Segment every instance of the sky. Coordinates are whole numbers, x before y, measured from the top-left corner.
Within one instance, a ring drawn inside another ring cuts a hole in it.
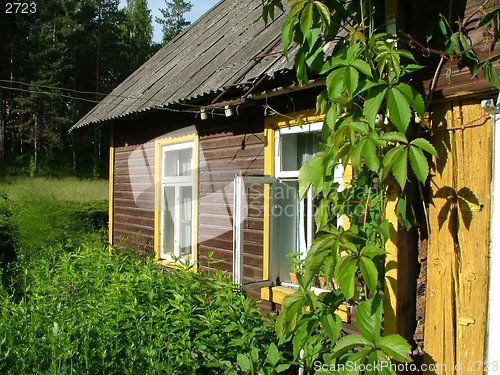
[[[190,0],[192,7],[192,11],[186,14],[186,19],[192,23],[214,6],[220,0]],[[154,31],[153,40],[156,42],[160,42],[162,38],[161,26],[155,22],[156,17],[160,17],[162,15],[159,11],[160,8],[165,8],[165,0],[148,0],[149,7],[152,12],[153,23]],[[126,0],[121,0],[120,2],[123,6],[126,4]]]

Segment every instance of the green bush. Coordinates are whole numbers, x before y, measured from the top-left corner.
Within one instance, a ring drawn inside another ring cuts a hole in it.
[[[40,248],[35,252],[21,252],[15,268],[19,279],[17,287],[22,289],[22,298],[4,297],[0,303],[0,373],[17,374],[49,373],[56,374],[232,374],[237,371],[238,355],[258,350],[264,353],[272,337],[270,325],[265,324],[258,308],[240,293],[223,273],[210,274],[203,271],[196,273],[185,270],[161,271],[151,259],[142,260],[130,254],[111,255],[100,246],[88,244],[68,253],[62,245]]]
[[[78,244],[90,235],[100,235],[106,237],[102,232],[107,231],[108,214],[107,201],[83,202],[62,201],[52,196],[35,195],[34,199],[25,199],[16,201],[15,211],[13,215],[13,222],[19,227],[19,245],[24,248],[33,250],[48,245],[66,244],[70,242]]]
[[[13,222],[12,217],[11,203],[6,194],[0,192],[0,269],[3,269],[7,263],[11,262],[15,259],[15,255],[17,236],[17,229]]]

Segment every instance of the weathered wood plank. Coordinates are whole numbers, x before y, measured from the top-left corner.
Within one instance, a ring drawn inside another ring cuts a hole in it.
[[[489,216],[492,130],[488,118],[476,101],[452,103],[435,108],[433,119],[433,141],[441,158],[436,161],[431,185],[433,197],[429,212],[430,235],[428,253],[428,274],[425,337],[425,362],[443,364],[443,368],[430,374],[455,374],[454,366],[462,367],[462,373],[483,373],[481,369],[472,367],[470,372],[468,366],[484,361],[484,343],[486,320],[489,241]]]

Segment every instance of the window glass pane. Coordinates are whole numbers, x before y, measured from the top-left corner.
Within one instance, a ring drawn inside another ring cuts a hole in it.
[[[178,175],[181,176],[188,176],[192,175],[192,157],[193,149],[191,148],[185,148],[187,149],[182,149],[178,151],[179,153],[179,168]]]
[[[319,132],[306,132],[308,133],[303,133],[281,134],[281,171],[297,171],[306,162],[311,159],[314,153],[318,150],[321,139],[321,136]]]
[[[170,253],[174,253],[174,243],[175,229],[174,223],[175,219],[175,187],[171,186],[164,186],[164,198],[163,221],[163,253],[166,254]]]
[[[167,177],[188,176],[192,175],[192,159],[193,149],[191,147],[183,149],[177,150],[173,150],[164,152],[164,176]]]
[[[289,274],[291,265],[291,259],[288,254],[300,251],[300,230],[299,226],[300,222],[298,192],[298,181],[286,181],[278,184],[273,189],[273,194],[274,202],[272,216],[275,221],[277,240],[275,244],[277,252],[277,257],[279,261],[279,277],[282,282],[289,282],[290,278]]]
[[[179,230],[180,240],[180,253],[184,255],[191,253],[192,241],[192,186],[181,186],[180,189],[180,226]]]
[[[164,152],[164,175],[165,177],[170,176],[177,176],[178,152],[178,151],[173,150],[175,151],[168,151]]]

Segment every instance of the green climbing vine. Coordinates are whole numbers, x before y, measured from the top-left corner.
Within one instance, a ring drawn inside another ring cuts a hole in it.
[[[287,17],[282,28],[282,40],[285,56],[294,57],[297,81],[304,86],[312,78],[325,80],[325,88],[317,97],[316,108],[325,118],[322,133],[323,149],[301,168],[299,178],[300,194],[303,198],[310,188],[320,201],[315,213],[316,237],[306,257],[303,272],[299,277],[300,289],[286,299],[276,324],[280,345],[292,345],[294,360],[305,373],[333,373],[395,374],[395,369],[388,364],[410,361],[411,346],[400,335],[384,333],[385,246],[392,228],[386,217],[388,190],[397,193],[396,214],[405,228],[415,226],[415,215],[405,191],[409,181],[413,184],[425,183],[429,175],[428,157],[437,155],[435,149],[425,136],[425,102],[420,92],[410,84],[410,75],[423,68],[410,51],[400,48],[396,36],[382,31],[383,25],[377,25],[376,0],[341,1],[293,0],[286,8]],[[471,28],[461,27],[455,32],[445,18],[440,16],[436,24],[441,33],[440,40],[445,42],[441,56],[444,60],[454,55],[472,65],[474,75],[482,70],[487,80],[499,87],[493,64],[499,59],[494,55],[482,62],[477,59],[466,33]],[[498,40],[499,10],[487,11],[487,1],[475,24],[491,33],[494,43]],[[333,176],[335,165],[352,165],[354,172],[350,186],[341,191]],[[337,309],[346,303],[354,309],[355,333],[347,333]],[[332,287],[331,291],[317,296],[311,289],[313,279],[321,273]],[[264,0],[264,21],[274,18],[276,9],[284,10],[283,0]],[[343,228],[335,225],[340,214],[348,217],[349,225]]]

